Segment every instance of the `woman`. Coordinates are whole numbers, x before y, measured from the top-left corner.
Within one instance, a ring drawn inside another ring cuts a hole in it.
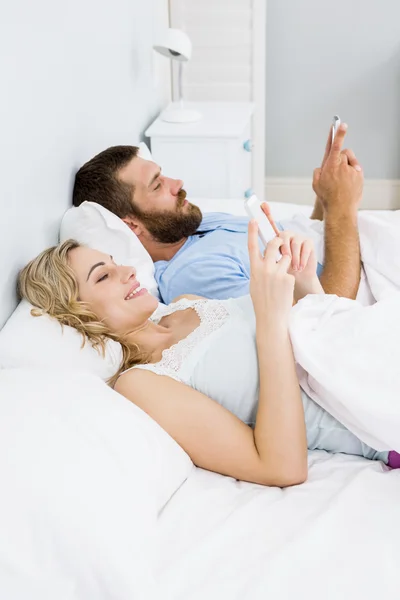
[[[311,242],[284,232],[269,243],[263,256],[259,250],[257,223],[249,223],[249,248],[251,267],[250,296],[222,301],[186,296],[167,307],[158,307],[158,301],[139,286],[133,267],[117,266],[111,257],[70,240],[46,251],[27,265],[20,275],[19,286],[21,295],[37,307],[65,324],[75,327],[96,347],[103,347],[107,337],[120,341],[123,348],[123,362],[112,382],[115,389],[146,412],[164,428],[189,455],[197,466],[242,480],[273,486],[283,487],[303,483],[307,477],[307,448],[350,453],[388,462],[388,452],[376,452],[367,446],[310,399],[299,387],[288,329],[288,320],[293,303],[310,293],[324,293],[316,275],[316,261]]]

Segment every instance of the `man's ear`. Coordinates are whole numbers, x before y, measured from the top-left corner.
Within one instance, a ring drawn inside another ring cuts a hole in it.
[[[139,221],[132,217],[127,216],[127,217],[121,219],[128,225],[128,226],[131,230],[137,237],[141,237],[139,236],[142,235],[144,229],[142,225]]]

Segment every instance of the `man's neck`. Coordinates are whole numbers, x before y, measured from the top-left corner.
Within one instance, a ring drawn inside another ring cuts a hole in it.
[[[167,261],[171,260],[182,247],[184,245],[188,238],[183,238],[180,241],[173,244],[165,244],[151,240],[140,240],[152,259],[154,263],[161,260]]]

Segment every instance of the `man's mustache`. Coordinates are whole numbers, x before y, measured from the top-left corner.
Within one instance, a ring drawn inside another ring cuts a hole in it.
[[[177,196],[177,200],[178,208],[181,208],[183,205],[187,195],[187,192],[182,188],[181,188],[178,193]]]

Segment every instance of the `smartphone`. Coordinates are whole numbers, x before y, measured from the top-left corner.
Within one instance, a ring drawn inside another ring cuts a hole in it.
[[[257,221],[259,228],[259,236],[265,247],[268,243],[276,234],[267,217],[263,211],[261,207],[261,203],[255,194],[254,194],[245,201],[245,209],[250,219],[254,219]]]
[[[341,123],[341,120],[339,116],[338,115],[334,115],[332,122],[332,143],[333,143],[335,136],[339,127]]]

